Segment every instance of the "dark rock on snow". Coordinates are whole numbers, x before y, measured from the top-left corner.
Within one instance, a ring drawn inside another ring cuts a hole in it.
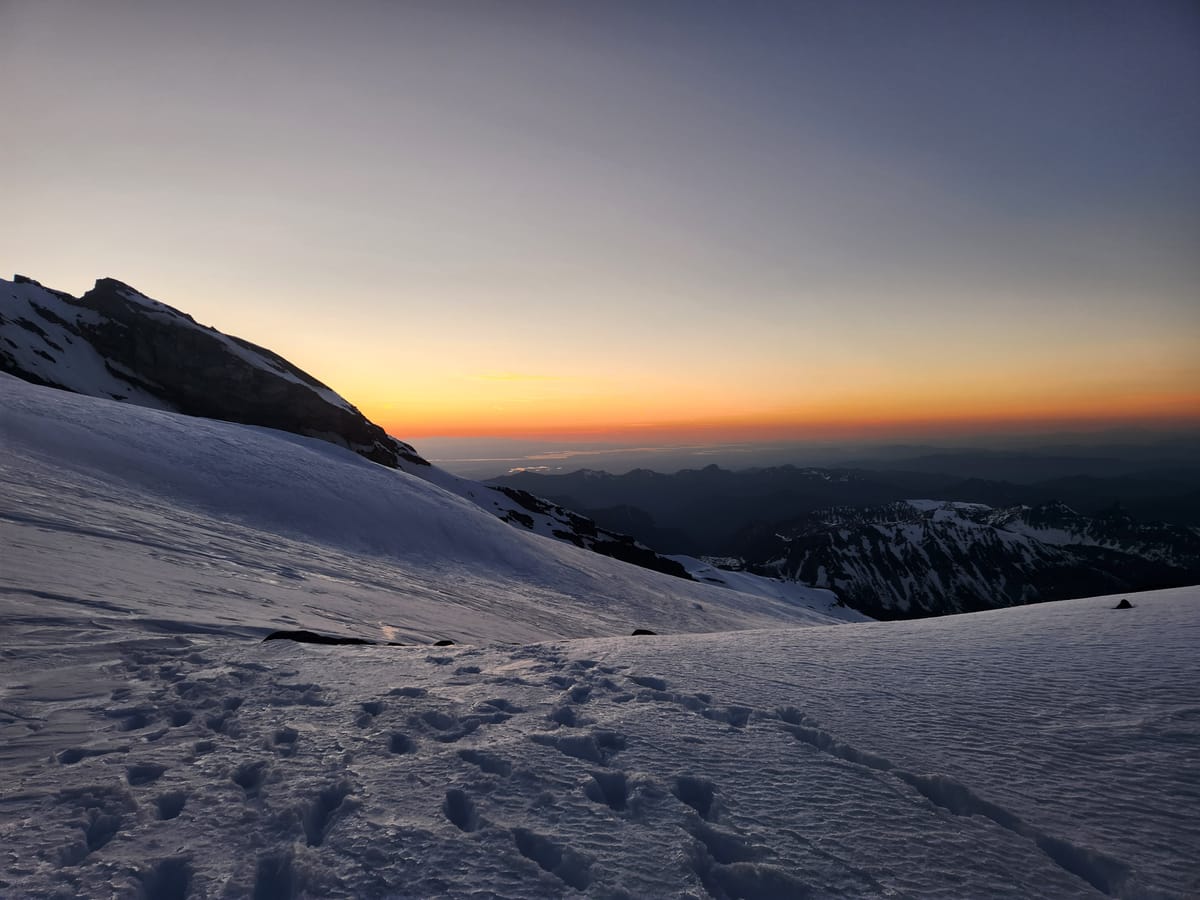
[[[319,634],[308,630],[279,630],[271,633],[264,638],[263,642],[275,640],[289,640],[294,642],[325,645],[374,645],[376,642],[360,638],[331,636]]]

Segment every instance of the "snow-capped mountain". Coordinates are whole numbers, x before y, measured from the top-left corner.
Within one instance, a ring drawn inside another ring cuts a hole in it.
[[[0,897],[225,898],[641,898],[735,900],[812,897],[1183,898],[1199,893],[1200,809],[1196,778],[1199,593],[1196,588],[1133,596],[1127,610],[1112,596],[924,621],[844,624],[793,599],[745,592],[760,581],[745,573],[715,573],[727,586],[671,578],[509,526],[456,494],[318,439],[73,394],[0,377]],[[376,641],[376,646],[318,646],[260,639],[271,630],[300,628]],[[661,633],[630,638],[635,626]]]
[[[751,529],[740,538],[739,553],[747,570],[833,589],[847,604],[877,618],[895,618],[980,610],[1091,594],[1170,587],[1200,582],[1200,536],[1195,529],[1174,525],[1138,523],[1118,509],[1101,516],[1084,516],[1060,503],[999,509],[973,503],[912,500],[866,508],[837,508],[819,511],[787,524]]]
[[[601,554],[683,578],[691,578],[685,565],[659,554],[626,535],[599,527],[592,520],[522,491],[492,487],[457,477],[428,464],[411,445],[391,436],[327,386],[273,352],[195,322],[193,318],[114,279],[104,278],[80,298],[46,288],[29,277],[16,276],[13,282],[0,280],[0,370],[31,382],[148,407],[243,424],[258,425],[324,440],[347,448],[377,463],[414,474],[468,499],[512,525],[557,538]]]

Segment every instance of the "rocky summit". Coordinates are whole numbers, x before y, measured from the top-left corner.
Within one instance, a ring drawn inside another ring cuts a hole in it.
[[[153,405],[190,415],[262,426],[339,443],[376,462],[396,469],[403,462],[428,465],[412,447],[391,437],[317,379],[268,350],[197,323],[191,316],[150,298],[118,280],[104,277],[79,298],[46,289],[29,277],[17,276],[0,311],[0,369],[27,380],[82,393]]]

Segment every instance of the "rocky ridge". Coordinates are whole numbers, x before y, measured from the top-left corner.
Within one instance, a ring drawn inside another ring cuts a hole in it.
[[[183,414],[275,429],[335,443],[381,465],[415,475],[467,499],[514,526],[531,530],[611,557],[682,578],[692,578],[682,564],[657,553],[624,534],[599,527],[588,518],[524,492],[500,489],[457,477],[430,464],[410,445],[389,435],[329,387],[274,352],[196,322],[190,315],[149,297],[117,279],[101,278],[81,298],[45,287],[30,277],[18,275],[11,282],[0,279],[0,370],[37,384]]]

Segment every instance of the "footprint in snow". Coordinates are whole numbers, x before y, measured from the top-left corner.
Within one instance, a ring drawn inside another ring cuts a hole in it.
[[[571,848],[560,845],[550,839],[524,828],[515,828],[513,832],[514,841],[520,854],[534,862],[542,869],[552,874],[569,886],[581,891],[586,889],[591,883],[591,860],[587,857]]]
[[[593,689],[591,685],[577,685],[570,688],[567,692],[569,702],[576,704],[581,704],[586,702],[590,699]]]
[[[512,766],[510,762],[490,752],[476,749],[462,749],[457,752],[462,760],[477,766],[485,773],[497,775],[503,777],[508,777],[512,771]]]
[[[350,806],[348,799],[351,790],[349,782],[341,781],[322,790],[315,796],[304,812],[302,821],[308,846],[313,847],[321,846],[335,823]]]
[[[260,760],[242,764],[235,768],[230,777],[233,782],[242,788],[247,799],[258,796],[265,781],[269,770],[267,762]]]
[[[298,730],[289,726],[285,726],[275,730],[272,740],[272,744],[275,751],[282,756],[292,756],[296,751],[299,734]]]
[[[388,746],[391,753],[400,755],[414,752],[416,748],[415,744],[409,736],[401,732],[395,732],[390,735]]]
[[[175,856],[156,861],[138,873],[138,877],[142,884],[141,896],[155,900],[185,900],[189,895],[193,873],[192,863],[186,856]]]
[[[574,706],[568,705],[557,707],[547,716],[549,720],[561,726],[568,727],[580,727],[592,723],[592,720],[579,715]]]
[[[626,748],[626,740],[623,735],[612,731],[596,731],[586,734],[534,734],[529,737],[533,742],[546,746],[550,746],[567,756],[602,765],[606,765],[618,753]]]
[[[442,743],[453,743],[474,732],[483,725],[503,723],[512,718],[512,714],[498,710],[490,710],[459,717],[440,710],[429,710],[421,714],[410,718],[410,723],[413,727],[425,730],[435,740]]]
[[[137,805],[130,793],[123,786],[109,784],[66,789],[59,792],[58,798],[61,804],[77,809],[83,818],[78,824],[82,832],[80,840],[62,849],[59,854],[62,865],[77,865],[91,853],[101,849],[114,839],[123,825],[125,815],[136,811]]]
[[[668,684],[664,679],[651,676],[627,675],[627,679],[637,685],[643,687],[656,691],[663,692],[667,691]]]
[[[186,791],[179,790],[162,794],[156,799],[155,803],[159,820],[169,820],[178,817],[184,808],[189,795]]]
[[[365,701],[360,705],[361,713],[355,718],[355,725],[361,728],[365,727],[371,723],[376,717],[382,713],[386,706],[382,700]]]
[[[154,763],[139,763],[127,767],[126,772],[127,782],[132,786],[142,786],[150,784],[158,780],[167,770],[167,766]]]
[[[481,822],[472,799],[461,789],[453,788],[446,791],[442,809],[447,819],[460,830],[467,833],[475,831],[481,826]]]
[[[584,785],[584,793],[592,802],[603,803],[613,810],[620,812],[627,810],[631,789],[626,774],[619,771],[610,772],[600,771],[593,771],[590,776],[590,780]]]
[[[675,778],[671,786],[671,793],[683,803],[690,807],[703,819],[707,821],[715,821],[717,817],[715,804],[715,788],[713,783],[705,778],[688,775],[682,775]]]

